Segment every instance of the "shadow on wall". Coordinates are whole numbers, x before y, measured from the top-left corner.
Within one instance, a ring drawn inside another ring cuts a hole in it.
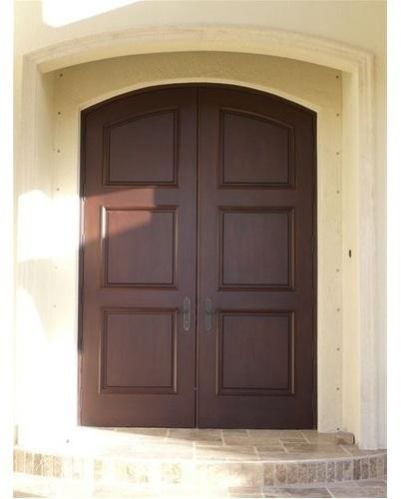
[[[77,421],[78,360],[77,355],[78,339],[76,334],[78,321],[78,282],[71,280],[71,273],[77,275],[80,246],[79,221],[80,215],[80,200],[76,195],[51,197],[39,189],[20,195],[18,203],[17,298],[16,326],[17,330],[17,412],[19,423],[23,421],[39,432],[41,427],[46,434],[58,434],[64,425],[70,431],[71,421]],[[148,214],[139,223],[137,219],[120,228],[114,226],[111,234],[106,238],[109,247],[115,252],[121,251],[134,241],[148,240],[158,227],[154,225],[152,215]],[[92,253],[100,242],[86,239],[84,251]],[[142,257],[146,256],[139,247]]]

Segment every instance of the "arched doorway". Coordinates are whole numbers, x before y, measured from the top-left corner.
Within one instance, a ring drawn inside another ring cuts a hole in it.
[[[82,194],[84,198],[83,243],[81,282],[81,424],[100,426],[156,426],[262,428],[310,428],[316,425],[315,256],[315,113],[289,101],[257,91],[221,85],[174,85],[130,93],[91,107],[83,112]]]

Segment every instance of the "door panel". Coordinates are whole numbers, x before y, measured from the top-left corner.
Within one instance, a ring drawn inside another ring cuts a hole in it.
[[[219,312],[217,332],[218,336],[217,359],[218,371],[218,387],[217,394],[222,395],[251,395],[255,396],[276,394],[279,390],[281,394],[293,394],[293,376],[294,372],[293,357],[293,314],[289,312],[262,312],[256,311],[248,312],[231,310]]]
[[[177,185],[177,157],[178,135],[177,120],[178,114],[176,109],[146,112],[139,116],[133,116],[106,126],[104,131],[105,137],[105,172],[108,185],[113,185]]]
[[[220,215],[220,225],[219,230],[221,234],[220,247],[221,274],[220,289],[237,288],[260,288],[291,287],[293,279],[293,213],[293,209],[283,209],[259,207],[252,208],[248,207],[219,207]]]
[[[198,247],[199,257],[198,377],[199,381],[198,424],[203,427],[313,428],[314,384],[314,276],[312,249],[314,234],[314,114],[304,109],[268,95],[223,88],[202,88],[199,92],[199,230]],[[208,299],[213,307],[212,328],[204,306]]]
[[[101,386],[102,391],[109,393],[176,393],[176,378],[177,314],[175,310],[127,309],[111,309],[104,311],[104,325],[102,341]],[[143,358],[147,361],[137,361]]]
[[[161,208],[105,209],[104,233],[105,285],[111,286],[149,287],[153,286],[174,287],[176,283],[175,266],[177,255],[176,239],[177,207]]]
[[[315,358],[314,257],[312,251],[315,234],[315,115],[306,109],[270,95],[237,88],[207,85],[166,87],[123,96],[84,111],[82,175],[84,241],[81,262],[81,334],[80,415],[82,424],[104,426],[181,426],[257,428],[311,428],[314,424],[315,390]]]
[[[259,114],[255,114],[244,111],[221,108],[220,113],[221,157],[220,161],[221,179],[221,186],[228,187],[242,186],[253,187],[284,186],[293,182],[294,170],[293,129],[287,125]],[[244,156],[244,151],[248,152]]]
[[[114,100],[89,110],[83,116],[83,144],[85,153],[83,161],[84,229],[82,312],[81,392],[81,422],[88,425],[119,426],[193,426],[195,422],[194,408],[195,360],[195,318],[193,314],[189,332],[183,329],[182,305],[186,296],[194,305],[196,298],[196,184],[197,91],[193,87],[145,92]]]

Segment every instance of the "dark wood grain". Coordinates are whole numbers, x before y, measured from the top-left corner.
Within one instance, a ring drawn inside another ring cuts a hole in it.
[[[220,85],[176,85],[131,93],[91,107],[82,114],[82,156],[83,244],[81,250],[80,395],[80,423],[98,426],[150,426],[254,428],[312,428],[316,420],[316,328],[315,187],[315,114],[305,108],[264,93]],[[188,332],[183,329],[183,305],[185,296],[191,300],[191,326]],[[207,318],[206,305],[209,299],[212,311]]]
[[[83,112],[83,155],[84,237],[82,283],[82,317],[80,419],[82,424],[99,426],[194,426],[195,422],[195,321],[193,316],[191,331],[184,331],[182,325],[182,304],[186,296],[195,304],[196,297],[196,248],[197,90],[193,88],[170,88],[123,96]]]
[[[314,259],[311,248],[314,238],[314,180],[315,164],[314,113],[288,102],[268,95],[229,88],[200,88],[199,93],[199,176],[198,299],[201,312],[206,299],[211,299],[215,311],[212,331],[206,332],[204,313],[198,315],[198,376],[199,384],[198,407],[198,425],[204,427],[286,428],[311,428],[314,424]],[[236,122],[224,122],[220,116],[228,109]],[[230,188],[219,180],[222,169]]]

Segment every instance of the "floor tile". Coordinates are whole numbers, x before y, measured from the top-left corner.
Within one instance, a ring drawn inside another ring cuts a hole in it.
[[[283,444],[284,448],[289,452],[323,452],[336,454],[340,454],[346,456],[350,456],[346,451],[340,447],[333,444],[323,443],[303,443],[285,442],[284,440]]]
[[[360,451],[356,445],[336,445],[333,435],[309,430],[179,429],[140,428],[106,429],[88,428],[78,432],[70,442],[54,449],[17,449],[14,458],[16,469],[24,469],[29,482],[15,482],[16,494],[30,493],[32,497],[63,497],[69,493],[69,498],[106,497],[111,492],[114,499],[121,497],[136,497],[140,493],[145,497],[198,497],[202,499],[215,497],[215,488],[220,490],[216,497],[248,497],[257,497],[261,487],[265,486],[264,493],[272,497],[295,497],[302,488],[302,497],[314,497],[318,494],[330,493],[339,497],[381,497],[385,495],[386,483],[381,480],[385,472],[385,451]],[[91,481],[91,485],[84,485],[81,480]],[[109,483],[118,484],[118,490]],[[141,493],[137,487],[146,487]],[[120,488],[128,487],[128,492]]]
[[[302,498],[319,498],[332,497],[328,490],[324,487],[299,487],[295,488],[285,488],[281,490],[286,494],[285,497]]]
[[[144,437],[148,436],[157,437],[166,437],[169,430],[166,428],[116,428],[112,431],[115,431],[121,433],[129,434],[133,436]]]
[[[292,496],[283,489],[284,488],[278,487],[270,487],[264,489],[264,496],[262,497],[269,498],[287,498]]]
[[[265,461],[274,461],[285,460],[289,459],[289,455],[282,451],[281,452],[273,451],[259,451],[258,449],[257,453],[259,457],[260,460]]]
[[[356,445],[342,445],[338,447],[340,447],[351,455],[354,456],[360,456],[362,457],[368,455],[372,455],[372,453],[377,454],[381,454],[386,452],[386,450],[382,449],[374,450],[376,451],[359,449]]]
[[[195,458],[198,460],[203,460],[207,459],[214,460],[223,460],[246,461],[250,460],[254,461],[259,460],[259,456],[257,453],[255,448],[250,446],[249,447],[241,446],[225,446],[221,447],[213,446],[199,446],[195,445]]]
[[[259,488],[235,487],[230,487],[229,490],[230,497],[237,498],[264,498],[263,489]]]
[[[170,429],[168,435],[167,440],[173,439],[176,441],[182,440],[186,441],[188,440],[196,442],[198,441],[203,442],[207,441],[218,442],[222,442],[222,430],[202,430],[202,431],[195,429]]]
[[[333,497],[340,498],[360,498],[375,497],[377,498],[382,497],[386,497],[386,486],[376,486],[354,487],[334,487],[330,486],[328,490],[329,490]]]

